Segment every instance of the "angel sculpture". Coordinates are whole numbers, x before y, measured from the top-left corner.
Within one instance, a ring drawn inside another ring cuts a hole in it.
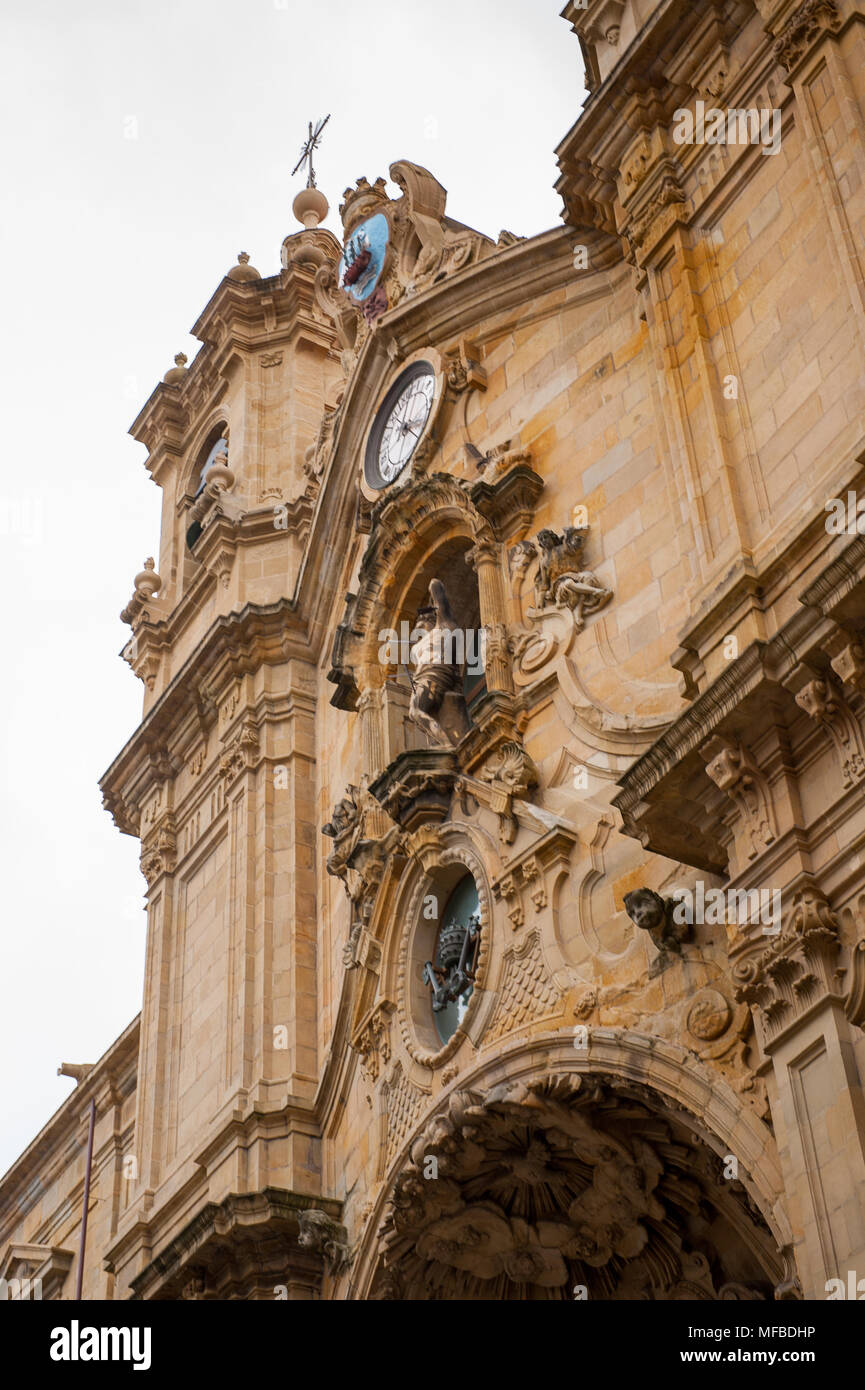
[[[591,571],[578,568],[582,555],[585,528],[565,527],[562,536],[548,528],[541,530],[534,542],[522,542],[520,549],[527,558],[529,550],[537,560],[537,571],[535,581],[535,603],[539,610],[549,607],[567,608],[574,613],[578,630],[584,626],[586,615],[595,612],[608,602],[612,594]]]

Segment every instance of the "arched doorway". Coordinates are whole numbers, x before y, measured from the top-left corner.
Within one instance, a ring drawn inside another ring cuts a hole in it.
[[[643,1082],[587,1070],[567,1070],[500,1082],[488,1090],[458,1089],[411,1146],[408,1160],[397,1176],[379,1233],[379,1256],[367,1297],[425,1300],[701,1300],[770,1299],[785,1270],[777,1239],[731,1164],[709,1146],[687,1114]]]

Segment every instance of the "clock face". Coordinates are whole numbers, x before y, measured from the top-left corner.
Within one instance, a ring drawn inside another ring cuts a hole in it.
[[[428,423],[435,397],[435,373],[429,362],[416,362],[399,377],[386,396],[373,424],[366,451],[365,468],[366,481],[371,488],[379,490],[393,482],[407,466]]]

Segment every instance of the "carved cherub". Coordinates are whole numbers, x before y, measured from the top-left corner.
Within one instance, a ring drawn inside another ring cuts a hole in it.
[[[690,939],[691,931],[689,924],[676,922],[673,916],[676,900],[663,897],[652,889],[640,888],[626,894],[624,898],[625,911],[637,927],[648,932],[659,953],[657,968],[662,968],[667,963],[669,952],[682,955],[682,943]]]
[[[298,1212],[298,1246],[321,1253],[330,1272],[334,1275],[338,1275],[352,1259],[345,1228],[317,1208]]]
[[[581,554],[584,530],[574,527],[565,527],[562,536],[548,528],[541,530],[536,537],[536,551],[538,559],[538,570],[536,582],[538,607],[543,607],[554,600],[554,588],[556,579],[561,575],[568,572],[571,565],[577,562]]]

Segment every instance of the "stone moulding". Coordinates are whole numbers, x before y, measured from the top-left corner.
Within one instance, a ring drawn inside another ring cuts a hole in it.
[[[710,780],[698,750],[738,744],[737,730],[745,723],[756,732],[768,719],[781,717],[788,722],[801,717],[794,695],[801,687],[801,672],[819,647],[829,645],[826,660],[844,636],[848,615],[865,596],[865,538],[857,536],[799,596],[802,606],[767,642],[754,642],[712,682],[633,765],[618,782],[621,790],[612,802],[622,814],[625,832],[640,839],[647,848],[714,873],[726,873],[727,855],[721,844],[722,828],[717,821],[710,835],[702,832],[694,821],[706,821],[705,807],[689,801],[702,779]],[[849,751],[844,754],[852,775],[858,771],[857,746],[839,699],[831,703],[816,691],[805,697],[804,709],[820,722],[844,715],[844,726],[835,733]],[[855,640],[855,631],[847,634],[846,641]],[[690,806],[690,816],[681,809]]]
[[[446,749],[420,749],[403,752],[370,785],[370,791],[377,798],[388,815],[404,830],[411,831],[427,821],[440,821],[447,815],[458,774],[457,756]]]
[[[143,720],[130,740],[99,781],[105,806],[122,832],[137,836],[140,832],[141,810],[156,784],[174,774],[183,761],[168,752],[180,736],[186,720],[200,720],[202,693],[229,666],[237,676],[263,665],[281,664],[295,657],[304,662],[311,659],[305,636],[290,601],[282,600],[270,605],[247,604],[241,610],[220,616],[185,662]],[[154,761],[153,748],[161,749],[161,761]]]
[[[298,1281],[316,1289],[330,1260],[324,1248],[301,1238],[311,1212],[318,1210],[337,1228],[342,1205],[334,1200],[307,1196],[270,1187],[258,1192],[230,1195],[220,1204],[208,1203],[182,1231],[131,1281],[133,1300],[177,1298],[192,1276],[199,1284],[198,1296],[207,1296],[206,1281],[215,1281],[232,1260],[247,1267],[249,1284]],[[220,1296],[217,1286],[212,1296]]]
[[[39,1298],[45,1301],[61,1301],[65,1280],[76,1259],[76,1252],[62,1247],[36,1243],[15,1243],[8,1244],[0,1259],[0,1286],[5,1287],[17,1281],[22,1288],[19,1297],[26,1301],[31,1298]],[[6,1290],[3,1297],[13,1299],[16,1295]]]
[[[742,1111],[741,1099],[714,1069],[677,1044],[620,1029],[589,1027],[587,1050],[576,1053],[570,1031],[542,1032],[513,1044],[505,1053],[483,1058],[459,1076],[459,1092],[448,1088],[420,1131],[408,1132],[365,1227],[355,1264],[355,1295],[360,1298],[395,1296],[375,1289],[383,1267],[394,1275],[396,1290],[405,1241],[418,1221],[424,1226],[446,1218],[454,1178],[459,1184],[462,1147],[448,1142],[450,1118],[459,1125],[475,1123],[472,1096],[478,1094],[483,1110],[492,1105],[492,1115],[516,1115],[519,1104],[530,1103],[530,1114],[539,1117],[556,1072],[566,1073],[570,1092],[590,1100],[596,1083],[615,1088],[618,1105],[632,1097],[646,1097],[652,1107],[678,1117],[717,1157],[736,1151],[745,1174],[746,1202],[761,1216],[773,1238],[763,1245],[769,1279],[783,1280],[783,1251],[792,1238],[783,1205],[783,1184],[771,1133],[751,1110]],[[415,1191],[410,1175],[426,1153],[440,1154],[439,1180]],[[440,1230],[434,1237],[456,1242],[444,1248],[445,1262],[463,1269],[458,1251],[464,1243],[459,1233]],[[446,1210],[422,1213],[418,1203],[437,1196],[431,1189],[440,1187]],[[529,1259],[513,1268],[512,1277],[530,1280],[540,1265]],[[531,1164],[548,1162],[540,1150],[525,1155],[521,1176],[528,1177]],[[602,1247],[583,1245],[586,1252],[603,1264]],[[516,1247],[532,1245],[530,1232],[516,1239]],[[729,1290],[724,1298],[749,1296]],[[472,1139],[471,1154],[481,1153]]]

